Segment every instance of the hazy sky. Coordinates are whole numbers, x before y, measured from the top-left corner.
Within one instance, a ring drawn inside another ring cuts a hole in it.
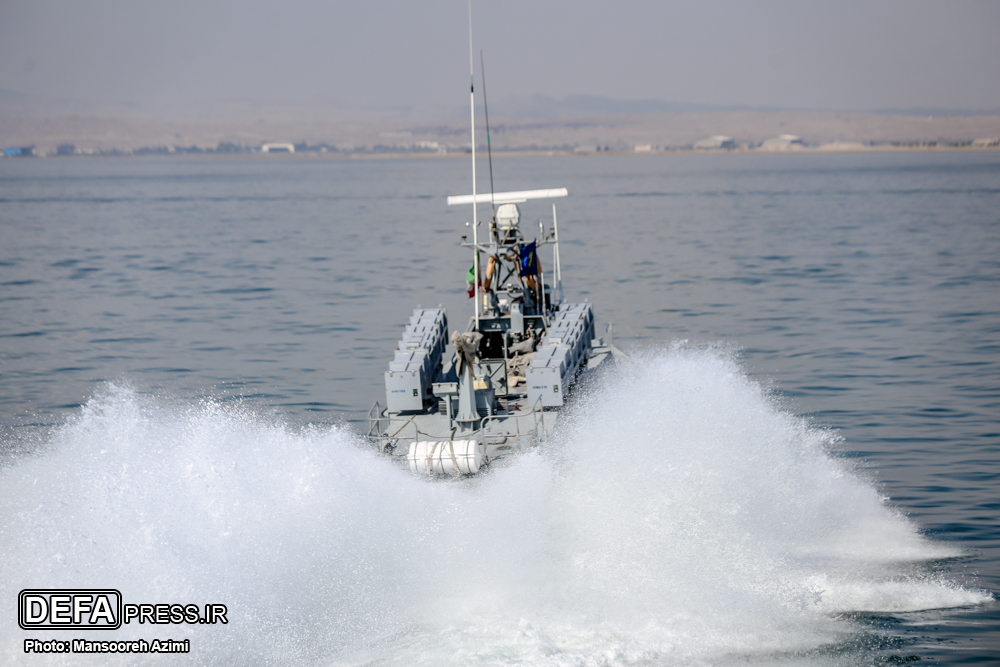
[[[891,0],[638,2],[479,0],[473,6],[475,48],[485,50],[490,100],[522,95],[592,94],[625,100],[656,99],[704,104],[848,110],[896,108],[1000,109],[1000,0]],[[469,67],[466,0],[346,2],[307,0],[0,0],[0,88],[38,95],[65,97],[104,104],[185,105],[233,99],[289,101],[324,98],[360,107],[461,105],[466,99]]]

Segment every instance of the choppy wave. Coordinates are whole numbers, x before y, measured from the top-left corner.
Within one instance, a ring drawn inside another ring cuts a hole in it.
[[[127,626],[115,636],[191,638],[191,662],[201,664],[699,664],[768,656],[811,656],[818,648],[840,644],[858,630],[845,615],[854,612],[898,612],[980,604],[990,595],[949,582],[925,563],[959,555],[955,548],[928,540],[845,461],[828,455],[838,436],[786,413],[723,352],[677,348],[653,353],[582,392],[551,444],[474,480],[429,483],[372,454],[348,427],[293,430],[238,406],[174,401],[140,394],[127,386],[110,385],[71,421],[50,434],[40,450],[0,471],[0,580],[6,600],[23,588],[119,588],[126,602],[227,603],[230,622],[227,626]],[[0,618],[2,662],[21,661],[23,633],[9,614]],[[124,665],[144,658],[115,656]]]

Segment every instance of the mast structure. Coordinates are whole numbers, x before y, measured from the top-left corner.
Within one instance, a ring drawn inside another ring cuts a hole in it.
[[[492,213],[491,217],[492,223],[496,223],[496,205],[494,195],[494,185],[491,150],[491,142],[489,126],[488,106],[484,59],[482,50],[480,50],[483,94],[484,100],[484,108],[487,143],[490,180],[491,204],[491,209]],[[492,252],[496,253],[496,240],[494,239],[495,233],[491,226],[491,239],[493,248]]]
[[[559,303],[563,302],[564,298],[561,277],[561,269],[559,251],[559,244],[558,227],[556,210],[556,206],[553,202],[552,206],[553,222],[554,246],[553,250],[554,258],[554,266]]]
[[[480,314],[480,297],[479,290],[480,270],[478,240],[478,222],[476,202],[476,151],[475,128],[474,79],[474,61],[472,35],[472,1],[469,0],[468,6],[469,24],[470,81],[470,117],[471,135],[473,214],[473,243],[475,251],[474,258],[474,283],[475,305],[475,326],[478,331]]]

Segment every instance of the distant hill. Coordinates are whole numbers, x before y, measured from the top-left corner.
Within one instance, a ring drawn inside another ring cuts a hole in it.
[[[670,102],[652,99],[633,101],[626,101],[593,95],[578,94],[565,97],[559,100],[543,95],[538,95],[503,98],[496,103],[496,114],[516,118],[545,118],[594,115],[665,113],[677,113],[713,110],[713,107],[682,102]]]
[[[954,116],[767,111],[717,111],[586,112],[586,108],[607,108],[599,98],[570,101],[577,111],[551,116],[506,114],[489,119],[493,151],[562,151],[566,152],[649,151],[690,148],[705,137],[724,136],[742,150],[753,149],[768,139],[783,134],[802,138],[789,144],[800,149],[835,143],[842,151],[876,144],[918,147],[961,147],[982,139],[1000,137],[1000,114]],[[467,117],[451,117],[446,109],[439,116],[414,114],[403,110],[359,119],[349,112],[340,116],[306,113],[297,121],[260,118],[253,120],[206,120],[168,121],[153,119],[131,119],[98,113],[28,114],[0,114],[0,146],[36,146],[39,152],[53,154],[59,146],[72,146],[83,152],[195,152],[209,150],[227,152],[252,151],[267,142],[293,143],[305,150],[335,152],[461,152],[469,149]],[[485,144],[484,127],[480,124],[479,144]],[[242,117],[253,118],[261,113],[249,113]]]
[[[752,107],[744,105],[715,105],[653,99],[632,101],[620,100],[596,95],[579,94],[567,96],[559,100],[543,95],[512,97],[499,100],[496,104],[496,114],[517,118],[550,118],[589,115],[628,115],[658,113],[729,112],[842,113],[915,116],[985,116],[1000,115],[1000,109],[980,110],[965,110],[925,108],[907,108],[867,110],[794,109],[778,107]]]
[[[252,151],[267,142],[285,142],[329,152],[451,152],[468,150],[468,107],[458,106],[367,110],[325,99],[278,102],[239,100],[182,108],[122,104],[94,107],[75,100],[36,96],[0,89],[0,146],[35,146],[43,155],[70,151],[170,153],[179,151]],[[870,144],[949,145],[1000,136],[1000,109],[991,114],[918,109],[871,113],[733,108],[649,99],[631,102],[583,93],[558,99],[542,95],[505,98],[491,105],[491,134],[494,151],[547,150],[585,152],[684,149],[707,137],[726,136],[737,146],[750,149],[777,135],[798,135],[806,146],[836,143],[841,146]]]
[[[0,114],[16,114],[21,115],[75,113],[82,113],[94,110],[92,106],[79,101],[68,98],[59,98],[26,94],[12,90],[0,88]]]
[[[468,107],[462,104],[425,107],[366,108],[330,99],[316,98],[302,100],[270,101],[238,99],[183,106],[145,106],[124,102],[95,104],[69,98],[33,95],[0,88],[0,115],[88,115],[119,118],[128,121],[248,123],[252,122],[313,123],[358,121],[413,122],[460,120],[467,117]],[[495,100],[490,107],[490,116],[517,119],[544,119],[665,113],[726,112],[843,113],[906,116],[985,116],[1000,115],[1000,109],[972,110],[916,108],[866,110],[792,109],[776,107],[751,107],[743,105],[715,105],[654,99],[622,100],[592,94],[574,94],[558,99],[544,95],[511,96]]]

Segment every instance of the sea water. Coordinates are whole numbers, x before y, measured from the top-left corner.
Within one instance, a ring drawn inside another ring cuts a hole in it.
[[[410,308],[443,303],[457,329],[470,308],[463,291],[469,256],[457,245],[472,211],[446,208],[442,197],[468,191],[466,161],[75,159],[2,162],[0,384],[4,467],[0,471],[0,578],[8,601],[24,588],[119,588],[127,603],[226,603],[231,623],[223,626],[128,626],[112,636],[190,638],[194,664],[864,664],[922,659],[944,665],[997,660],[998,520],[998,343],[1000,339],[1000,155],[954,154],[496,159],[494,166],[501,189],[567,186],[572,196],[558,202],[565,288],[569,300],[589,299],[633,359],[579,389],[550,443],[471,481],[427,482],[374,455],[361,438],[363,412],[382,394],[381,375]],[[3,663],[44,662],[22,654],[23,638],[12,613],[0,619]],[[521,209],[525,230],[552,215],[547,203]],[[152,662],[152,656],[115,656],[125,664]],[[81,661],[81,656],[47,656],[52,663]]]

